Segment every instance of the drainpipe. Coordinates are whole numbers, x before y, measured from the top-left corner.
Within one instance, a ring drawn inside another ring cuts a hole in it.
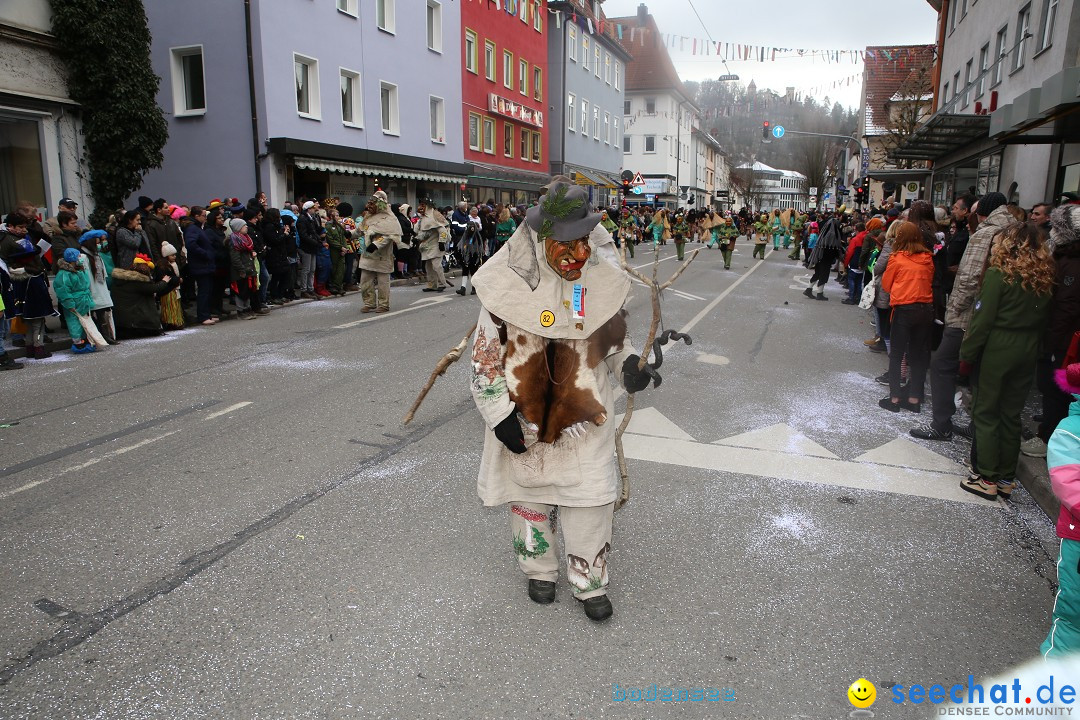
[[[933,110],[936,111],[938,104],[941,68],[943,56],[943,52],[945,37],[945,33],[949,7],[953,0],[942,0],[942,6],[939,14],[936,44],[936,60],[932,74],[933,94]]]
[[[563,102],[568,93],[566,67],[567,69],[568,35],[568,29],[566,23],[563,23],[562,31],[563,39],[562,54],[561,58],[562,66],[562,96]],[[563,130],[561,134],[560,143],[561,148],[560,155],[561,165],[559,174],[566,174],[566,156],[565,151],[566,137],[569,130],[567,117],[564,111],[562,122]],[[558,104],[553,107],[560,107]],[[574,111],[577,112],[576,106]]]
[[[253,48],[251,13],[251,0],[244,0],[245,23],[249,95],[252,129],[252,143],[255,185],[254,192],[265,191],[262,187],[260,161],[259,129],[256,92],[254,73]]]
[[[68,196],[66,188],[64,158],[62,122],[65,117],[65,108],[61,105],[59,118],[55,122],[60,178],[61,198]],[[55,200],[52,205],[56,204]]]

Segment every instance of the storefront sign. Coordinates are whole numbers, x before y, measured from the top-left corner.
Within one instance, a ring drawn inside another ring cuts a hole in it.
[[[651,194],[676,194],[673,181],[663,178],[658,179],[645,179],[644,192]]]
[[[543,128],[543,113],[524,106],[511,100],[499,96],[494,93],[489,93],[489,111],[515,119],[538,128]]]

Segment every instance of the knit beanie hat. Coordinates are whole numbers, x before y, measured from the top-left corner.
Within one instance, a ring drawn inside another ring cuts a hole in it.
[[[138,199],[138,205],[139,209],[145,208],[149,205],[153,205],[153,200],[146,196],[140,196]]]
[[[70,248],[65,249],[63,255],[63,260],[68,263],[73,264],[77,263],[81,254],[77,248]]]
[[[1001,192],[989,192],[978,200],[978,205],[977,212],[979,216],[987,217],[996,209],[1007,204],[1007,199]]]
[[[884,223],[882,219],[878,217],[872,217],[866,224],[866,228],[867,232],[873,232],[873,231],[883,227]]]
[[[239,234],[246,227],[247,223],[243,219],[235,218],[230,221],[229,225],[231,230],[235,234]]]
[[[1053,210],[1050,216],[1050,247],[1054,248],[1070,244],[1080,240],[1080,205],[1064,205]]]
[[[165,241],[161,246],[161,255],[163,258],[167,258],[171,256],[175,256],[177,252],[176,248],[171,244]]]

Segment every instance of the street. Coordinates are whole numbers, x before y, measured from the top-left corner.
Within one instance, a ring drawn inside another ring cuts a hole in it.
[[[803,297],[808,271],[779,252],[751,261],[751,244],[741,239],[731,272],[715,250],[704,250],[664,298],[664,327],[690,332],[694,344],[665,347],[662,386],[641,392],[625,442],[631,473],[631,501],[615,515],[610,595],[616,614],[602,625],[588,621],[561,577],[555,605],[530,603],[513,554],[507,509],[482,507],[475,494],[483,425],[469,393],[467,362],[458,362],[439,380],[409,427],[400,421],[439,358],[462,338],[480,311],[476,298],[421,293],[420,286],[393,288],[390,314],[361,316],[359,295],[289,306],[262,318],[134,341],[86,357],[65,353],[0,376],[0,423],[19,423],[0,430],[0,524],[4,529],[0,591],[0,716],[7,718],[580,718],[631,717],[840,718],[852,711],[846,688],[861,676],[878,686],[877,717],[929,717],[933,707],[888,702],[891,684],[948,684],[999,673],[1035,656],[1048,628],[1056,583],[1057,540],[1051,523],[1021,488],[1010,503],[985,501],[960,490],[968,441],[931,445],[906,434],[920,418],[877,408],[886,357],[865,351],[872,329],[866,312],[841,304],[840,287],[830,281],[825,303]],[[614,689],[660,687],[732,689],[733,699],[716,702],[626,702]],[[631,336],[640,343],[651,318],[648,291],[636,284],[628,307]],[[661,248],[660,280],[678,268],[670,245]],[[650,258],[642,245],[632,263],[649,273]]]

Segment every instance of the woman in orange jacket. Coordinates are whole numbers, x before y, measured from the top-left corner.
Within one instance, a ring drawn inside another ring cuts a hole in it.
[[[882,290],[889,293],[892,311],[889,372],[890,395],[879,402],[880,407],[895,413],[902,409],[918,413],[921,409],[926,372],[929,364],[934,316],[932,284],[934,270],[931,249],[927,247],[919,227],[912,222],[904,222],[898,229],[886,270],[882,277]],[[901,365],[906,355],[908,369],[907,399],[901,397]]]

